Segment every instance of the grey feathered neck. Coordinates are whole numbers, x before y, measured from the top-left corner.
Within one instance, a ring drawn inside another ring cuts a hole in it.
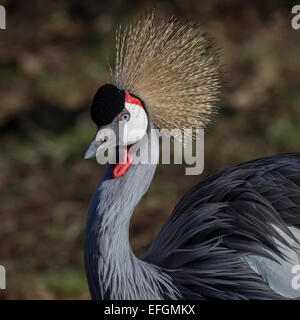
[[[172,283],[171,278],[155,265],[137,259],[130,248],[129,239],[129,231],[130,219],[134,209],[150,185],[156,168],[156,164],[131,164],[125,175],[115,179],[112,178],[112,165],[108,165],[92,199],[88,213],[85,237],[85,257],[86,271],[92,299],[176,299],[178,293]],[[152,147],[152,158],[154,150],[158,155],[158,142],[157,137],[152,141],[156,145]],[[150,146],[151,141],[144,138],[142,142]],[[149,126],[148,134],[151,126]]]

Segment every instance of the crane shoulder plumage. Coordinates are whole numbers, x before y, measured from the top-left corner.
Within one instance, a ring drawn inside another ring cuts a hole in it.
[[[292,275],[289,269],[300,261],[300,153],[292,153],[265,157],[231,166],[211,174],[203,179],[184,195],[155,239],[143,259],[160,267],[171,276],[182,294],[183,298],[200,299],[218,298],[223,299],[269,299],[300,298],[300,290],[293,289],[290,283]]]

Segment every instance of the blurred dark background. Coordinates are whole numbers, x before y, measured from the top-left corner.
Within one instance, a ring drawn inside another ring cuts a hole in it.
[[[83,154],[96,129],[89,117],[89,107],[93,96],[98,87],[109,80],[108,64],[113,64],[115,27],[154,6],[154,1],[49,0],[45,1],[0,1],[6,8],[8,29],[0,31],[0,262],[7,269],[7,290],[0,291],[0,297],[6,299],[50,299],[89,298],[83,263],[83,234],[89,201],[103,170],[94,160],[83,161]],[[174,0],[170,1],[156,1],[157,10],[162,13],[189,17],[201,23],[206,31],[212,35],[223,52],[222,62],[226,71],[226,82],[222,110],[205,139],[205,172],[202,176],[228,165],[275,153],[299,151],[300,131],[300,30],[294,31],[291,26],[293,1],[251,1],[219,0],[203,1]],[[174,165],[159,166],[152,185],[133,216],[131,228],[131,242],[136,255],[141,256],[181,196],[202,177],[184,175],[184,166]]]

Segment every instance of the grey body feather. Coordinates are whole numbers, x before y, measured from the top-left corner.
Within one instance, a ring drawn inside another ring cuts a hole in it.
[[[232,166],[214,173],[203,179],[182,198],[157,236],[143,259],[137,259],[131,250],[129,242],[129,228],[130,218],[135,207],[149,187],[156,168],[154,164],[141,164],[131,165],[124,176],[114,179],[111,174],[112,166],[108,166],[92,199],[88,214],[85,238],[85,256],[86,272],[92,298],[97,299],[280,299],[300,297],[300,290],[294,290],[290,284],[292,274],[288,271],[295,263],[299,263],[300,219],[300,154],[284,154],[264,158]]]

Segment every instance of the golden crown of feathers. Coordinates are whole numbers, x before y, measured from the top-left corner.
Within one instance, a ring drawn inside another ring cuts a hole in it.
[[[159,129],[185,129],[206,128],[215,112],[220,101],[221,73],[218,52],[215,48],[214,43],[202,29],[195,23],[174,17],[158,17],[154,10],[125,27],[120,26],[117,30],[116,39],[116,56],[114,78],[115,85],[120,89],[129,91],[143,101],[155,126]]]

